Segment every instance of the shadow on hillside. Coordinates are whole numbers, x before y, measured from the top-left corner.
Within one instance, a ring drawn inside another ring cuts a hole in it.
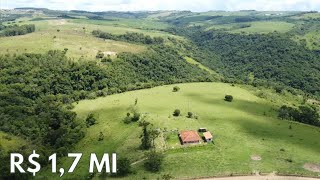
[[[222,106],[232,109],[232,108],[254,115],[262,116],[263,115],[268,115],[268,117],[271,112],[276,113],[277,109],[277,107],[273,106],[270,104],[260,104],[262,103],[248,101],[234,98],[233,102],[225,102],[222,96],[221,99],[213,98],[208,98],[200,94],[200,95],[196,93],[188,93],[187,96],[192,98],[193,101],[198,101],[209,105]]]
[[[319,130],[316,130],[310,127],[310,131],[306,132],[306,131],[301,132],[302,134],[294,130],[296,128],[290,129],[288,128],[290,123],[285,124],[286,121],[283,121],[270,118],[266,119],[266,121],[257,121],[246,119],[239,117],[239,119],[229,119],[232,120],[236,120],[237,124],[242,129],[247,133],[252,136],[256,137],[262,141],[269,140],[282,140],[286,142],[306,148],[313,150],[311,151],[319,152],[320,147],[320,143],[315,139],[320,135]],[[258,116],[264,116],[268,117],[270,113],[276,113],[277,109],[269,104],[264,104],[242,100],[238,100],[235,98],[233,102],[224,102],[223,97],[220,99],[208,98],[200,94],[193,93],[189,93],[188,96],[192,98],[193,101],[198,101],[209,105],[222,106],[235,109]],[[282,148],[280,145],[278,149],[285,148],[285,143]]]
[[[289,143],[303,148],[307,148],[315,152],[319,153],[320,144],[316,137],[320,135],[319,131],[317,131],[311,127],[304,127],[306,128],[310,128],[310,131],[304,131],[300,133],[295,128],[294,124],[290,125],[294,128],[290,129],[288,127],[290,124],[287,126],[281,123],[283,125],[278,125],[276,121],[273,120],[269,123],[265,123],[257,121],[250,121],[248,124],[248,121],[237,121],[237,123],[241,129],[242,129],[247,133],[252,136],[256,137],[262,141],[281,141],[285,142],[283,145],[279,145],[279,150],[282,148],[286,149],[286,143]]]

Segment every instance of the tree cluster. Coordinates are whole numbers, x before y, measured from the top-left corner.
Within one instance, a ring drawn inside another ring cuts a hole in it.
[[[91,34],[99,38],[108,39],[112,40],[129,42],[145,44],[149,45],[154,44],[162,44],[164,41],[165,40],[161,37],[152,37],[148,35],[144,35],[143,33],[131,33],[127,32],[126,34],[117,35],[106,32],[105,32],[98,30],[94,30]]]
[[[1,35],[4,36],[14,36],[23,35],[34,32],[35,30],[35,26],[34,24],[30,24],[28,25],[20,25],[22,26],[15,25],[2,27],[3,29],[4,30],[0,33],[0,37]]]
[[[316,108],[311,107],[307,106],[300,106],[298,109],[296,108],[291,107],[283,105],[279,110],[278,118],[279,116],[279,118],[288,120],[295,121],[303,123],[320,127],[320,117],[318,112]]]

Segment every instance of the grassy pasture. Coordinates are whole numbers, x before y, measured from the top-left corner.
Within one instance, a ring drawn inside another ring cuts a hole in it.
[[[24,140],[18,137],[11,135],[8,134],[0,131],[0,147],[4,148],[5,151],[12,151],[22,146],[27,144],[28,143]]]
[[[175,93],[171,91],[175,85],[162,86],[146,90],[128,92],[94,100],[79,101],[74,110],[78,115],[79,121],[83,123],[88,113],[94,113],[98,119],[97,124],[88,128],[86,137],[76,146],[75,151],[85,153],[74,173],[65,175],[64,179],[85,178],[88,174],[88,158],[90,153],[94,152],[98,154],[117,152],[119,156],[126,156],[133,162],[143,159],[144,152],[138,149],[140,142],[139,138],[141,130],[136,123],[126,125],[122,121],[128,111],[128,107],[134,103],[137,97],[139,110],[155,127],[165,130],[157,140],[157,149],[165,151],[165,159],[161,173],[154,174],[143,171],[143,162],[135,164],[134,169],[138,172],[122,179],[155,179],[164,174],[169,174],[177,178],[187,178],[209,176],[237,174],[248,174],[254,171],[265,172],[269,173],[275,171],[282,173],[289,174],[318,175],[303,169],[303,165],[308,162],[315,163],[320,163],[320,142],[316,139],[320,134],[319,128],[277,119],[277,109],[283,103],[273,102],[255,96],[252,90],[221,83],[192,83],[177,85],[182,89]],[[208,128],[214,135],[214,143],[190,147],[184,147],[179,144],[176,131],[189,129],[196,130],[201,127]],[[70,167],[71,159],[63,159],[58,167]],[[235,100],[231,103],[223,101],[225,94],[232,94]],[[188,110],[199,116],[198,120],[186,118]],[[183,114],[179,117],[171,117],[174,109],[180,109]],[[261,156],[262,161],[254,161],[249,158],[253,155]],[[48,170],[41,175],[48,175],[51,179],[59,177],[52,175]],[[98,141],[99,132],[104,133],[104,141]],[[291,124],[292,129],[288,129]]]
[[[114,52],[118,53],[123,52],[131,52],[135,53],[140,52],[145,50],[144,46],[124,42],[108,40],[107,41],[94,37],[90,35],[91,31],[96,28],[92,26],[87,27],[79,24],[75,24],[69,23],[67,20],[61,19],[60,20],[56,20],[34,21],[30,22],[28,21],[24,21],[20,24],[25,24],[32,23],[36,25],[37,30],[33,33],[21,36],[7,37],[1,37],[0,50],[0,54],[11,53],[22,53],[27,52],[38,53],[47,52],[48,50],[57,49],[63,50],[64,48],[68,48],[69,50],[67,54],[70,57],[78,59],[82,56],[87,59],[94,59],[96,54],[100,50],[104,52]],[[87,28],[84,31],[83,27]]]
[[[302,39],[306,39],[307,44],[307,48],[314,50],[319,50],[320,48],[320,31],[314,31],[309,33],[308,33],[302,37]]]
[[[118,21],[98,20],[80,19],[62,19],[42,17],[45,20],[32,20],[35,18],[21,18],[16,20],[17,24],[21,25],[26,24],[35,24],[37,32],[21,36],[7,37],[0,37],[0,54],[11,53],[34,53],[45,52],[49,50],[56,49],[63,50],[65,47],[69,49],[67,56],[77,59],[83,56],[85,59],[94,59],[96,54],[100,50],[104,52],[113,52],[117,53],[124,52],[131,52],[136,53],[146,50],[144,46],[123,42],[110,40],[106,41],[92,36],[91,32],[98,29],[107,32],[115,34],[124,34],[128,32],[144,33],[153,37],[157,36],[166,37],[174,37],[182,39],[181,37],[172,35],[168,33],[159,31],[160,29],[164,29],[168,27],[168,25],[157,21],[145,20],[137,20],[121,19]]]
[[[235,33],[239,33],[243,32],[248,33],[268,33],[272,32],[277,31],[282,33],[287,32],[293,28],[294,24],[285,22],[269,21],[261,21],[259,22],[254,22],[250,23],[251,25],[251,27],[238,29],[230,31],[228,32]]]
[[[110,21],[95,20],[83,19],[77,19],[73,20],[68,20],[69,24],[73,25],[71,26],[76,26],[80,28],[85,27],[87,28],[88,32],[92,32],[94,30],[100,30],[115,34],[124,34],[128,32],[142,33],[146,35],[150,35],[152,37],[170,37],[181,38],[181,37],[173,35],[169,33],[160,31],[161,29],[165,29],[169,26],[167,24],[155,21],[147,20],[132,20]]]
[[[296,16],[291,17],[294,19],[303,19],[301,20],[310,19],[319,19],[320,17],[320,13],[307,13],[302,15]]]
[[[187,62],[191,64],[197,65],[198,67],[204,70],[210,72],[208,73],[213,74],[217,75],[218,78],[220,75],[214,71],[205,66],[193,59],[189,57],[184,57]]]
[[[272,32],[277,31],[281,33],[284,33],[290,31],[294,26],[294,24],[285,22],[277,21],[255,21],[257,22],[237,23],[226,24],[216,25],[209,25],[207,29],[208,30],[215,29],[219,30],[223,29],[231,33],[241,33],[243,32],[252,34],[253,33],[258,33],[263,34]],[[241,25],[251,25],[251,27],[243,28],[238,27]]]
[[[170,26],[168,24],[160,22],[155,20],[141,19],[115,19],[114,21],[112,20],[98,20],[78,19],[74,19],[76,20],[71,20],[71,22],[83,24],[92,24],[97,25],[112,26],[116,26],[129,28],[142,29],[159,29],[157,30],[165,29]]]

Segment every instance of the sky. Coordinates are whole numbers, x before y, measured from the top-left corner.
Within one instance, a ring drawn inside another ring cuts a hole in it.
[[[12,9],[18,7],[40,7],[58,10],[76,10],[99,11],[123,11],[166,10],[189,10],[199,12],[214,10],[224,10],[229,11],[244,10],[248,10],[279,11],[289,10],[292,11],[309,11],[313,10],[320,11],[320,0],[0,0],[0,8],[5,9]]]

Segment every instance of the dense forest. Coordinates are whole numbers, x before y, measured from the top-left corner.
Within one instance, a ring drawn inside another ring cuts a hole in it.
[[[188,51],[190,56],[198,60],[212,69],[222,74],[228,79],[232,79],[238,83],[261,84],[268,84],[272,83],[299,89],[319,97],[320,95],[320,56],[319,52],[310,50],[304,46],[297,43],[292,40],[285,34],[276,33],[243,35],[239,34],[233,34],[217,31],[204,31],[200,28],[181,29],[180,33],[191,39],[196,46],[190,48],[193,50]]]
[[[162,44],[164,41],[165,40],[161,37],[156,37],[152,38],[152,37],[148,35],[144,35],[143,33],[131,33],[127,32],[126,34],[116,35],[115,35],[111,33],[105,32],[98,30],[96,30],[92,32],[92,36],[93,35],[99,38],[108,39],[112,40],[129,42],[145,44]]]
[[[0,25],[0,30],[2,30],[2,32],[0,32],[0,36],[14,36],[23,35],[34,32],[35,30],[35,25],[31,24],[27,25],[23,25],[19,26],[15,24],[15,25],[6,26]]]

